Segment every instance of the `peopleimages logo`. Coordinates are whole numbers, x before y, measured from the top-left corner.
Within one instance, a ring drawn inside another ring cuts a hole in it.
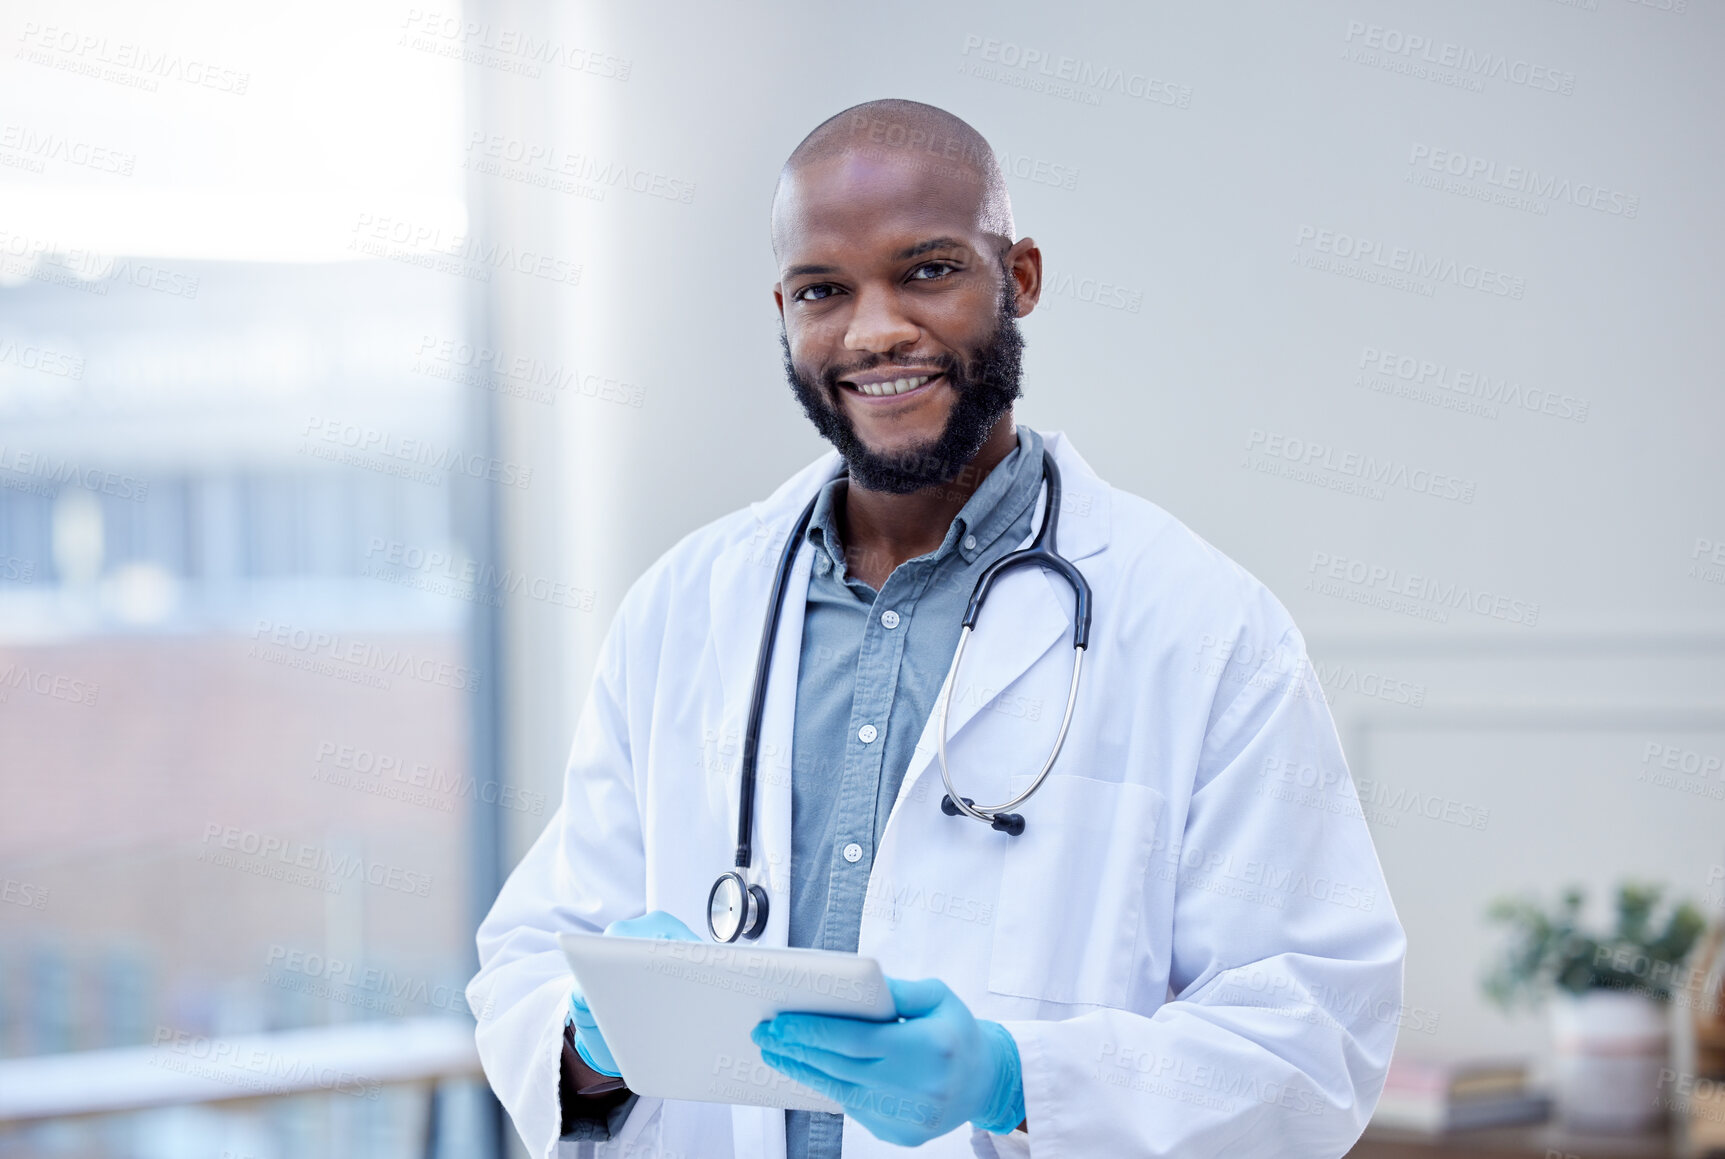
[[[1267,1080],[1260,1074],[1197,1061],[1182,1055],[1164,1055],[1132,1045],[1104,1042],[1099,1049],[1097,1069],[1093,1077],[1108,1084],[1133,1088],[1218,1110],[1233,1110],[1243,1102],[1279,1106],[1285,1110],[1314,1115],[1323,1113],[1327,1104],[1314,1092],[1301,1086]],[[1186,1098],[1179,1092],[1204,1092],[1208,1098]]]
[[[25,908],[44,909],[48,903],[49,893],[47,888],[32,883],[5,877],[0,883],[0,901]]]
[[[1417,617],[1446,623],[1449,610],[1461,610],[1530,627],[1537,626],[1540,604],[1472,587],[1464,582],[1445,581],[1322,551],[1314,551],[1308,570],[1307,589],[1408,614],[1424,612]]]
[[[264,1048],[251,1041],[215,1039],[158,1025],[151,1044],[154,1049],[148,1064],[266,1095],[281,1095],[312,1088],[377,1101],[382,1084],[376,1079],[315,1060]]]
[[[313,843],[292,840],[217,822],[206,823],[198,860],[225,867],[242,868],[255,873],[260,868],[302,871],[298,873],[262,872],[259,876],[278,876],[298,884],[315,884],[329,892],[339,892],[343,881],[355,880],[407,894],[428,897],[433,875],[351,854],[343,854]],[[232,854],[258,859],[256,863],[240,863]]]
[[[1692,552],[1688,576],[1715,583],[1725,583],[1725,541],[1717,541],[1704,537],[1697,537]]]
[[[570,364],[554,362],[522,352],[496,349],[452,338],[423,334],[416,347],[414,370],[552,405],[556,404],[558,391],[568,391],[573,395],[639,409],[643,406],[646,391],[644,386],[580,370]]]
[[[137,155],[76,137],[8,122],[0,130],[0,150],[13,154],[28,162],[20,167],[36,172],[45,172],[44,162],[53,161],[125,177],[133,176]]]
[[[88,706],[95,706],[100,684],[63,673],[37,669],[11,661],[0,672],[0,704],[6,701],[10,690],[23,690],[42,696]]]
[[[1300,225],[1296,239],[1296,256],[1315,255],[1345,264],[1342,268],[1319,266],[1338,273],[1352,273],[1351,266],[1368,280],[1377,280],[1368,275],[1380,272],[1404,278],[1418,285],[1447,284],[1492,295],[1520,300],[1525,294],[1525,279],[1475,263],[1432,255],[1410,247],[1386,244],[1373,239],[1309,225]]]
[[[1640,199],[1638,195],[1608,188],[1596,182],[1578,181],[1518,165],[1501,165],[1495,160],[1416,142],[1411,148],[1408,163],[1411,173],[1425,171],[1483,185],[1512,194],[1521,194],[1540,201],[1559,201],[1613,215],[1634,218],[1638,215]]]
[[[1547,389],[1529,388],[1502,376],[1372,346],[1364,346],[1357,365],[1366,373],[1355,384],[1374,389],[1389,387],[1390,391],[1421,401],[1439,400],[1444,403],[1455,403],[1447,409],[1462,409],[1461,403],[1475,404],[1473,411],[1494,418],[1498,416],[1495,405],[1585,423],[1590,412],[1589,401]],[[1386,381],[1391,378],[1399,380],[1403,387]]]
[[[1494,79],[1533,89],[1572,95],[1576,77],[1571,72],[1446,40],[1437,40],[1422,34],[1357,20],[1348,20],[1344,43],[1354,48],[1364,47],[1370,54],[1358,63],[1377,64],[1394,63],[1417,64],[1429,71],[1445,70],[1471,80]]]
[[[463,475],[525,489],[531,482],[533,468],[469,452],[422,437],[409,437],[354,422],[313,415],[307,419],[301,432],[303,452],[309,447],[312,457],[329,458],[419,481],[441,482],[443,476],[434,472]],[[413,467],[431,468],[431,472],[414,472]]]
[[[1191,105],[1192,89],[1188,86],[1105,63],[1072,56],[1051,54],[1046,50],[975,34],[967,34],[960,55],[973,59],[970,74],[1081,101],[1088,104],[1098,104],[1098,92],[1111,92],[1150,103],[1185,109]]]
[[[1399,461],[1337,448],[1333,445],[1253,428],[1249,433],[1246,448],[1250,466],[1253,453],[1273,460],[1284,460],[1308,471],[1325,473],[1367,487],[1362,493],[1371,498],[1382,498],[1384,487],[1396,488],[1472,505],[1478,488],[1475,481],[1408,465]]]
[[[501,607],[501,596],[519,596],[588,612],[595,608],[596,593],[593,589],[546,577],[480,563],[458,549],[427,548],[373,535],[369,540],[360,573],[461,599]],[[379,568],[374,560],[387,566]]]
[[[566,192],[595,191],[601,201],[607,191],[618,190],[685,204],[692,203],[696,182],[636,166],[612,157],[603,158],[551,144],[474,130],[469,133],[467,144],[467,163],[473,170]]]
[[[451,13],[410,7],[401,25],[404,30],[397,44],[448,58],[495,67],[534,78],[542,75],[541,65],[601,78],[627,82],[632,70],[632,61],[584,46],[570,44],[521,29],[464,18],[459,12]]]
[[[19,344],[15,339],[0,340],[0,364],[9,364],[57,377],[83,379],[85,361],[83,357],[32,343]]]
[[[477,692],[480,674],[470,668],[397,646],[385,646],[339,634],[263,619],[255,627],[247,655],[253,658],[385,689],[390,687],[388,676],[403,676],[463,691]]]
[[[57,240],[23,235],[0,228],[0,272],[74,290],[96,296],[105,296],[117,284],[191,300],[196,298],[200,283],[199,276],[130,257],[117,257],[78,246],[68,246]]]
[[[53,497],[61,486],[75,486],[121,499],[142,502],[148,497],[149,482],[123,473],[85,466],[75,461],[51,456],[37,451],[12,447],[0,442],[0,485],[12,489]]]
[[[362,212],[357,217],[347,249],[481,282],[489,282],[491,270],[505,269],[546,281],[573,286],[579,285],[584,266],[551,254],[481,239],[474,234],[454,231],[443,226]]]
[[[277,943],[269,948],[262,981],[282,989],[294,989],[333,1001],[380,1010],[400,1017],[409,1003],[471,1015],[482,1021],[493,1013],[490,1000],[481,1011],[473,1011],[460,987],[378,967],[363,966],[332,956],[293,948]]]
[[[127,41],[112,41],[106,36],[27,21],[18,38],[24,45],[15,58],[152,92],[158,91],[162,79],[243,97],[249,84],[250,73],[211,64],[171,50],[161,50]]]
[[[545,794],[493,781],[480,782],[470,775],[423,761],[414,761],[398,754],[382,753],[360,746],[323,740],[317,747],[313,780],[451,811],[453,799],[458,797],[541,816],[546,804]]]

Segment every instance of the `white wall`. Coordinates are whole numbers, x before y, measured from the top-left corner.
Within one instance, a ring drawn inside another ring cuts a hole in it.
[[[1481,1002],[1475,978],[1492,939],[1481,912],[1494,892],[1582,881],[1598,890],[1633,872],[1700,899],[1725,857],[1725,802],[1635,780],[1649,742],[1725,755],[1725,583],[1692,565],[1698,540],[1725,541],[1721,149],[1725,7],[1682,0],[1471,0],[1467,3],[913,4],[855,6],[582,5],[561,13],[560,38],[628,63],[627,79],[567,71],[534,83],[550,145],[695,186],[689,203],[611,189],[600,200],[506,184],[584,265],[583,281],[517,339],[645,391],[642,407],[571,398],[514,433],[557,454],[561,501],[513,527],[515,551],[595,588],[595,612],[516,624],[539,648],[533,705],[514,720],[518,777],[553,792],[598,638],[628,583],[679,536],[769,490],[823,449],[782,382],[766,217],[777,166],[807,130],[843,106],[887,95],[931,102],[965,117],[1027,173],[1077,171],[1072,189],[1009,176],[1020,231],[1041,243],[1053,293],[1023,324],[1029,343],[1023,422],[1068,432],[1101,475],[1164,506],[1264,580],[1293,611],[1328,679],[1356,778],[1387,795],[1413,792],[1481,828],[1382,810],[1373,830],[1410,941],[1407,1001],[1437,1014],[1435,1034],[1403,1036],[1411,1048],[1442,1053],[1535,1046],[1537,1026],[1507,1021]],[[1480,416],[1360,386],[1367,347],[1555,394],[1577,421],[1511,404]],[[1328,558],[1538,605],[1534,625],[1458,610],[1440,624],[1316,589]],[[1260,470],[1254,431],[1456,478],[1469,503],[1391,486],[1379,499]],[[1435,279],[1413,291],[1311,268],[1320,230],[1369,239],[1463,269],[1490,268],[1514,296]],[[1438,149],[1605,193],[1602,209],[1533,193],[1524,209],[1422,186],[1411,157]],[[1026,50],[1152,81],[1172,105],[1080,84],[1075,99],[978,72]],[[1457,86],[1363,63],[1376,27],[1444,52],[1505,59],[1516,75]],[[1069,287],[1088,277],[1125,287],[1133,311],[1078,300]],[[1419,708],[1353,691],[1360,678],[1419,688]]]

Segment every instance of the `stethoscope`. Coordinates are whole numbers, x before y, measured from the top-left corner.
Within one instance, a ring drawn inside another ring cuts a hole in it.
[[[1091,620],[1091,591],[1079,569],[1056,551],[1056,536],[1062,484],[1052,455],[1044,451],[1042,469],[1048,492],[1041,526],[1031,546],[1002,556],[982,572],[968,604],[948,678],[939,703],[940,721],[938,755],[945,790],[940,808],[949,816],[965,815],[991,825],[996,830],[1016,837],[1024,831],[1024,817],[1012,810],[1029,798],[1043,783],[1060,752],[1071,721]],[[1024,791],[999,805],[979,805],[956,791],[947,763],[947,715],[965,647],[992,584],[1003,572],[1032,563],[1060,574],[1075,592],[1074,663],[1067,702],[1057,737],[1041,771]],[[775,577],[758,655],[743,749],[735,868],[718,877],[709,895],[709,929],[715,940],[726,943],[759,938],[767,926],[768,896],[763,886],[749,883],[743,873],[751,866],[754,799],[760,728],[777,628],[790,575],[819,496],[819,489],[803,511],[785,547]]]

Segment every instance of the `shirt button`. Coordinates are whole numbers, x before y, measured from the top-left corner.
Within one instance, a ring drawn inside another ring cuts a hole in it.
[[[899,624],[900,620],[899,614],[895,611],[890,609],[883,612],[881,616],[881,622],[886,629],[894,629]]]
[[[876,727],[871,724],[866,724],[859,729],[858,736],[861,741],[866,744],[871,743],[875,740],[878,734]]]
[[[821,554],[816,561],[816,567],[819,573],[823,575],[829,574],[833,567],[830,557]]]
[[[862,859],[863,851],[859,844],[853,842],[846,845],[842,852],[846,862],[855,863]]]
[[[962,546],[967,552],[975,549],[977,545],[977,541],[975,535],[967,535],[962,542]]]

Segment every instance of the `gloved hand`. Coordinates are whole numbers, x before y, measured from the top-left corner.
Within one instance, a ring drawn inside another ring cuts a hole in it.
[[[968,1122],[995,1133],[1011,1132],[1025,1117],[1021,1063],[1015,1041],[1000,1023],[976,1019],[962,1001],[939,979],[909,981],[887,978],[900,1021],[883,1023],[814,1014],[783,1013],[758,1025],[751,1034],[768,1064],[838,1103],[878,1139],[903,1146],[916,1146]]]
[[[620,1072],[578,987],[571,993],[569,1021],[576,1027],[575,1044],[577,1052],[590,1068],[611,1077],[621,1077]],[[654,911],[639,917],[614,921],[607,926],[604,933],[609,936],[659,938],[669,940],[700,941],[699,937],[677,918],[664,911]]]

